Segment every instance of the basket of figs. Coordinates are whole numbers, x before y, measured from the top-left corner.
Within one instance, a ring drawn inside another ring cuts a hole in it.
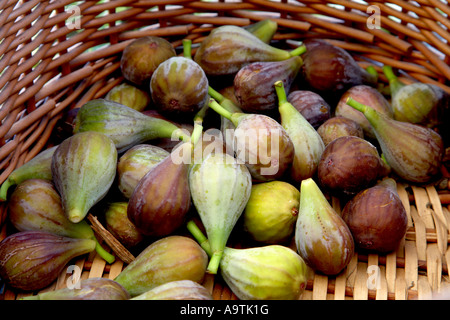
[[[145,0],[21,1],[1,1],[0,7],[0,300],[440,300],[449,298],[450,156],[450,5],[438,0],[371,2],[361,1],[241,0],[199,1]]]

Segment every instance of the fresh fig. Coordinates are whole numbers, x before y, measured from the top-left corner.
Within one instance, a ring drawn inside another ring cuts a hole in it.
[[[264,61],[251,63],[243,67],[239,70],[234,78],[234,86],[236,98],[240,107],[244,112],[251,113],[261,113],[270,115],[274,113],[273,111],[277,110],[278,102],[277,96],[273,84],[277,81],[282,81],[284,88],[288,93],[298,73],[303,61],[299,56],[294,56],[288,59],[280,61]]]
[[[203,286],[195,281],[189,280],[179,280],[175,281],[171,281],[160,285],[131,299],[132,300],[213,300],[211,293]]]
[[[335,275],[340,273],[348,264],[353,256],[355,249],[354,240],[350,230],[342,218],[332,207],[321,190],[312,178],[301,181],[299,214],[297,219],[295,233],[295,241],[296,247],[300,255],[311,268],[327,275]]]
[[[390,168],[379,155],[376,147],[368,141],[359,137],[353,136],[344,136],[336,139],[328,144],[323,153],[318,166],[317,175],[319,184],[328,191],[334,193],[335,195],[354,194],[364,189],[372,186],[381,178],[385,176],[389,173]]]
[[[89,131],[93,131],[105,134],[113,141],[117,149],[118,153],[122,153],[133,146],[157,138],[189,139],[182,128],[166,120],[155,117],[148,116],[138,111],[125,106],[121,104],[103,99],[94,99],[84,104],[77,113],[74,124],[74,133]]]
[[[58,276],[69,261],[74,258],[93,251],[96,246],[96,241],[89,239],[78,239],[60,236],[50,233],[42,231],[22,231],[10,235],[0,242],[0,277],[13,288],[28,291],[39,290],[44,288],[51,284]]]
[[[390,104],[382,94],[378,90],[373,87],[365,85],[357,85],[346,91],[341,97],[336,106],[335,113],[336,116],[342,116],[358,123],[362,127],[365,138],[375,139],[374,131],[366,117],[359,111],[349,106],[346,102],[349,97],[364,104],[368,105],[389,117],[393,117],[392,109]]]
[[[136,246],[144,240],[144,236],[138,231],[134,224],[128,219],[127,212],[128,202],[113,202],[109,203],[105,209],[105,217],[106,229],[122,244],[127,248],[132,248]]]
[[[432,129],[415,124],[396,120],[378,112],[369,106],[362,104],[351,98],[347,101],[348,104],[364,114],[369,121],[373,128],[384,157],[394,173],[404,180],[415,183],[427,183],[437,176],[440,171],[440,167],[444,152],[444,145],[442,137]]]
[[[215,76],[234,75],[245,65],[253,62],[262,61],[276,61],[285,60],[297,54],[295,50],[289,51],[283,50],[272,46],[266,43],[250,32],[241,27],[232,25],[225,25],[213,29],[210,33],[201,43],[195,54],[194,59],[203,69],[208,76]]]
[[[293,234],[298,214],[300,195],[299,190],[289,183],[282,181],[271,181],[255,184],[252,187],[251,194],[243,213],[243,225],[244,229],[254,240],[265,243],[272,244],[279,244],[288,240]]]
[[[113,141],[104,134],[93,131],[88,131],[75,134],[62,142],[54,152],[51,165],[52,175],[55,186],[60,195],[66,217],[73,223],[79,222],[85,218],[89,210],[104,197],[109,190],[114,181],[116,175],[117,159],[117,151]]]
[[[342,116],[336,116],[330,118],[323,123],[317,130],[323,141],[326,147],[330,142],[340,137],[347,136],[355,136],[364,139],[364,131],[359,123],[349,118]]]
[[[278,99],[278,108],[281,118],[281,124],[290,138],[294,146],[294,157],[290,171],[290,178],[297,182],[312,177],[316,173],[318,165],[325,147],[321,137],[315,129],[292,104],[287,101],[286,93],[282,82],[278,81],[274,84]]]
[[[318,94],[312,91],[306,90],[294,90],[289,93],[287,97],[288,102],[292,104],[312,126],[316,129],[324,122],[331,117],[331,106]]]
[[[12,171],[12,172],[8,177],[3,183],[0,188],[0,201],[6,201],[8,198],[8,193],[9,189],[26,180],[32,178],[41,179],[52,180],[51,164],[52,158],[54,152],[58,146],[54,146],[40,152],[37,155],[21,166]]]
[[[129,264],[125,268],[114,280],[120,284],[134,297],[144,293],[158,286],[168,282],[180,280],[189,280],[201,283],[204,278],[208,261],[208,256],[196,241],[190,238],[183,236],[174,235],[162,238],[152,243],[145,249]]]
[[[171,57],[176,56],[176,52],[172,44],[163,38],[154,36],[145,36],[132,41],[127,45],[123,51],[120,63],[120,67],[123,75],[127,80],[137,85],[147,86],[153,73],[159,64]]]
[[[208,101],[209,97],[208,92],[209,82],[204,71],[196,62],[191,59],[177,56],[169,59],[161,63],[152,75],[150,83],[150,91],[156,110],[169,118],[174,118],[179,119],[188,117],[192,118]]]
[[[130,299],[129,293],[119,284],[113,280],[106,278],[97,277],[95,278],[89,278],[81,280],[72,287],[65,287],[57,290],[41,292],[35,295],[28,296],[21,299],[22,300],[126,300]]]
[[[243,27],[245,29],[251,33],[264,42],[268,44],[270,43],[278,28],[278,26],[277,22],[271,19],[265,19],[259,21]]]
[[[213,255],[208,265],[208,272],[213,274],[217,273],[221,258],[229,237],[233,229],[241,215],[250,196],[252,184],[251,175],[245,165],[241,164],[233,157],[226,153],[209,153],[201,163],[195,163],[192,167],[189,174],[189,184],[192,200],[205,228]]]
[[[267,246],[248,248],[245,249],[225,248],[222,260],[220,265],[221,275],[234,294],[241,300],[298,300],[304,292],[307,282],[308,268],[303,259],[293,250],[287,247],[279,245],[267,245]]]
[[[377,77],[363,69],[347,51],[324,40],[320,39],[314,39],[303,42],[306,46],[306,52],[302,57],[304,62],[301,68],[301,74],[303,79],[312,91],[319,93],[326,100],[330,103],[338,100],[343,93],[351,87],[357,85],[364,84],[374,86],[377,80]]]
[[[121,192],[126,198],[130,198],[136,186],[145,174],[147,173],[155,166],[165,158],[171,154],[164,149],[153,145],[145,144],[139,144],[132,147],[119,157],[117,167],[118,187]]]
[[[190,163],[190,158],[184,161],[182,157],[178,158],[178,154],[191,154],[192,146],[191,142],[181,142],[170,155],[161,161],[143,176],[135,188],[129,200],[128,204],[127,215],[130,220],[142,234],[149,236],[166,236],[172,233],[183,224],[185,216],[190,209],[191,203],[188,179],[188,175]]]
[[[151,98],[149,94],[145,91],[133,85],[127,83],[123,83],[114,87],[106,94],[105,99],[107,100],[116,102],[138,111],[144,111],[151,102]]]
[[[357,247],[379,253],[386,253],[394,251],[399,245],[406,233],[408,222],[407,214],[402,202],[397,192],[397,185],[394,179],[390,178],[385,178],[376,185],[360,192],[347,202],[342,212],[342,217],[350,229],[354,238]]]
[[[285,174],[290,167],[294,157],[294,144],[284,128],[275,120],[268,116],[260,114],[249,114],[238,112],[230,113],[213,99],[209,102],[209,106],[221,115],[232,121],[235,126],[233,134],[233,148],[239,161],[246,164],[253,178],[258,181],[265,181],[276,180]]]

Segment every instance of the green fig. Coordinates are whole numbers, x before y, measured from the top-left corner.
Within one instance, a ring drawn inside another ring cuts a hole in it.
[[[66,237],[85,239],[90,239],[97,242],[96,247],[97,253],[108,262],[112,263],[116,258],[107,252],[98,242],[93,231],[86,221],[81,221],[77,223],[73,223],[65,216],[60,197],[54,186],[49,180],[37,179],[29,179],[19,184],[12,194],[8,204],[8,217],[13,226],[19,231],[43,231]]]
[[[290,52],[272,46],[266,43],[244,28],[232,25],[225,25],[213,29],[210,33],[201,43],[195,54],[194,59],[203,69],[208,76],[216,76],[231,75],[236,73],[245,65],[253,62],[262,61],[276,61],[285,60],[296,54],[295,49]]]
[[[392,170],[401,178],[414,183],[427,183],[439,173],[444,151],[444,145],[442,137],[432,129],[416,124],[396,120],[378,112],[369,106],[362,104],[351,98],[346,102],[351,106],[363,113],[373,127],[378,142],[385,158]]]
[[[278,109],[281,116],[281,124],[291,139],[294,146],[294,157],[290,171],[290,176],[294,181],[298,182],[311,177],[316,173],[320,159],[325,148],[322,139],[316,130],[291,103],[288,102],[284,86],[282,81],[278,81],[274,84],[278,99]]]
[[[176,56],[169,59],[161,63],[152,75],[150,83],[150,88],[151,96],[157,111],[171,119],[182,119],[188,117],[192,117],[207,103],[209,98],[208,91],[209,83],[205,73],[201,67],[196,62],[189,58]]]
[[[285,91],[289,91],[298,73],[303,61],[299,56],[294,56],[288,59],[280,61],[264,61],[251,63],[243,67],[239,70],[234,78],[234,89],[236,97],[240,107],[244,112],[251,113],[258,113],[271,114],[278,107],[277,95],[273,86],[276,81],[282,81]]]
[[[168,282],[180,280],[189,280],[201,283],[204,278],[208,261],[208,256],[195,240],[184,236],[174,235],[162,238],[152,243],[137,256],[114,280],[120,284],[134,297],[144,293],[158,286]]]
[[[138,231],[136,227],[129,219],[127,215],[128,202],[112,202],[107,205],[105,209],[105,224],[107,230],[122,244],[127,248],[132,248],[136,246],[144,240],[144,236]]]
[[[340,273],[348,264],[353,256],[355,249],[355,244],[350,230],[339,214],[332,207],[318,186],[312,178],[301,181],[299,214],[297,220],[295,232],[295,244],[300,255],[311,268],[327,275],[335,275]]]
[[[282,181],[271,181],[255,184],[252,187],[251,194],[243,213],[243,225],[244,229],[254,240],[270,244],[277,244],[288,240],[293,234],[298,213],[300,196],[299,190],[289,183]]]
[[[105,134],[113,141],[119,154],[135,145],[150,140],[158,138],[171,138],[175,139],[182,138],[189,138],[181,128],[166,120],[148,116],[138,111],[115,102],[102,99],[94,99],[84,104],[78,112],[74,122],[74,133],[78,133],[88,131],[93,131]]]
[[[12,187],[28,179],[35,178],[41,179],[52,180],[51,164],[52,158],[54,152],[58,146],[53,146],[53,147],[43,150],[29,161],[14,170],[3,183],[0,188],[0,201],[6,201],[8,197],[8,190]]]
[[[189,183],[190,191],[193,203],[206,230],[213,255],[208,266],[208,272],[215,274],[219,266],[220,260],[229,237],[237,221],[241,215],[250,196],[252,183],[251,175],[245,165],[241,164],[233,157],[226,153],[209,153],[201,163],[195,163],[190,170],[189,179]]]
[[[50,233],[42,231],[22,231],[10,235],[0,242],[0,277],[13,288],[29,291],[39,290],[45,288],[53,282],[71,259],[93,251],[96,246],[96,242],[91,239],[78,239],[60,236]]]
[[[172,233],[182,225],[185,217],[190,208],[191,204],[188,181],[188,175],[190,164],[190,156],[187,160],[182,157],[193,152],[191,142],[181,142],[166,158],[161,161],[143,176],[136,186],[129,200],[128,205],[127,214],[129,219],[142,234],[150,236],[166,236]]]
[[[171,57],[176,56],[176,52],[172,44],[163,38],[155,36],[144,36],[130,42],[123,51],[120,62],[120,66],[123,76],[129,81],[137,85],[147,86],[152,75],[159,64]]]
[[[121,192],[126,198],[130,198],[136,186],[145,174],[170,154],[169,152],[162,148],[153,145],[145,144],[140,144],[132,147],[120,156],[117,165],[118,187]]]
[[[259,21],[243,27],[244,29],[248,31],[254,35],[262,41],[268,44],[270,43],[274,36],[278,28],[278,25],[276,21],[269,19],[265,19]]]
[[[151,102],[151,98],[149,94],[145,91],[133,85],[127,83],[123,83],[114,87],[106,94],[105,99],[107,100],[116,102],[131,108],[138,111],[143,111]]]
[[[77,283],[63,288],[51,291],[41,292],[35,295],[28,296],[21,299],[22,300],[126,300],[130,299],[129,293],[119,284],[113,280],[106,278],[96,277],[98,278],[89,278],[81,280]]]
[[[221,275],[234,294],[241,300],[298,300],[304,291],[307,283],[308,268],[303,259],[293,250],[287,247],[279,245],[268,245],[268,246],[249,248],[245,249],[225,248],[222,260],[220,264]]]
[[[131,300],[213,300],[211,293],[203,286],[195,281],[189,280],[178,280],[174,281],[171,281],[160,285],[148,291],[137,296],[132,298]]]
[[[221,115],[229,119],[235,126],[235,130],[233,130],[233,149],[238,160],[247,166],[253,178],[258,181],[266,181],[275,180],[283,176],[290,167],[294,158],[294,144],[284,128],[275,120],[267,115],[259,114],[249,114],[238,112],[230,112],[217,103],[213,98],[208,105],[214,110]]]
[[[51,166],[54,183],[56,188],[60,194],[65,214],[70,221],[76,223],[84,219],[90,209],[106,195],[114,181],[116,175],[117,159],[117,151],[113,141],[104,134],[93,131],[88,131],[75,134],[62,142],[54,152]]]

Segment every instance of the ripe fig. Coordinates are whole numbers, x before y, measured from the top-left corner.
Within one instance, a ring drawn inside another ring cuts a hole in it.
[[[183,236],[174,235],[162,238],[152,243],[145,249],[129,264],[125,268],[114,280],[120,284],[134,297],[144,293],[162,284],[173,281],[182,280],[189,280],[201,283],[204,278],[208,261],[208,257],[204,250],[193,239]]]
[[[190,162],[178,159],[177,157],[179,153],[191,153],[192,146],[191,142],[181,142],[166,158],[161,161],[143,176],[135,188],[129,200],[128,204],[127,215],[130,220],[142,234],[149,236],[166,236],[172,233],[183,224],[185,216],[190,208],[191,204],[188,177]]]
[[[264,42],[269,44],[273,38],[278,28],[278,25],[276,21],[269,19],[265,19],[259,21],[243,27],[245,29],[250,32],[258,38]]]
[[[380,253],[387,253],[396,250],[406,233],[408,221],[406,211],[400,198],[397,192],[397,185],[394,179],[390,178],[386,178],[376,185],[360,192],[351,199],[344,207],[342,213],[342,217],[350,229],[354,238],[357,247]]]
[[[255,184],[253,185],[250,196],[243,213],[243,225],[244,229],[254,240],[270,244],[278,244],[288,240],[293,234],[298,214],[300,195],[299,190],[289,183],[282,181],[272,181]]]
[[[42,231],[22,231],[10,235],[0,242],[0,277],[13,288],[30,291],[43,289],[52,283],[71,259],[93,251],[96,246],[96,241],[89,239],[78,239],[60,236],[50,233]]]
[[[75,134],[62,142],[54,152],[51,165],[52,175],[55,186],[61,197],[65,215],[72,222],[77,223],[84,219],[90,209],[104,197],[109,190],[114,181],[116,175],[117,159],[117,151],[113,141],[104,134],[93,131],[88,131]]]
[[[303,62],[299,56],[295,56],[288,59],[280,61],[271,61],[253,62],[243,67],[239,70],[234,78],[234,86],[236,98],[241,109],[247,113],[261,113],[271,115],[278,105],[278,99],[273,84],[277,81],[282,81],[286,91],[289,91],[296,77]]]
[[[278,99],[278,109],[281,116],[281,124],[286,131],[294,146],[294,157],[290,171],[290,178],[297,182],[311,177],[316,173],[318,165],[325,147],[321,137],[314,128],[291,103],[287,101],[286,93],[282,82],[278,81],[274,84]]]
[[[355,136],[364,139],[364,132],[360,124],[353,120],[349,118],[342,116],[336,116],[330,118],[323,123],[317,130],[323,141],[326,147],[330,142],[340,137],[347,136]]]
[[[354,240],[348,227],[341,217],[332,207],[318,186],[312,178],[302,180],[300,191],[300,204],[295,233],[295,244],[300,255],[311,268],[327,275],[335,275],[340,273],[348,264],[353,256],[355,248]]]
[[[366,117],[359,111],[349,106],[346,102],[349,97],[351,97],[355,100],[367,105],[392,118],[393,114],[391,106],[384,96],[375,88],[365,85],[357,85],[346,91],[341,97],[336,106],[335,115],[338,116],[342,116],[350,119],[356,122],[362,127],[365,137],[368,138],[375,139],[374,131]]]
[[[176,52],[172,44],[163,38],[154,36],[146,36],[134,40],[126,46],[123,51],[120,63],[120,67],[123,75],[127,80],[137,85],[147,86],[153,73],[159,64],[171,57],[176,56]]]
[[[396,120],[378,112],[366,105],[362,104],[351,98],[347,102],[347,103],[364,114],[369,121],[373,128],[384,157],[394,173],[395,173],[401,178],[414,183],[426,183],[432,180],[440,171],[440,167],[444,152],[444,145],[442,137],[432,129],[416,124]]]
[[[145,174],[170,154],[169,152],[159,147],[147,144],[140,144],[134,146],[129,149],[119,158],[117,166],[118,183],[118,187],[121,192],[126,198],[130,198],[136,186]]]
[[[379,155],[375,146],[368,141],[356,136],[344,136],[334,140],[328,144],[323,153],[319,163],[317,173],[319,184],[328,191],[337,195],[348,194],[354,194],[375,184],[377,180],[385,176],[389,173],[389,167]]]
[[[0,201],[6,201],[8,198],[8,193],[9,189],[28,179],[34,178],[39,179],[52,180],[51,164],[52,158],[54,152],[58,146],[53,146],[53,147],[46,149],[42,151],[23,165],[13,170],[6,180],[3,183],[0,188]]]
[[[132,300],[213,300],[211,293],[203,286],[195,281],[189,280],[179,280],[175,281],[171,281],[160,285],[131,299]]]
[[[114,87],[106,94],[105,99],[107,100],[116,102],[138,111],[143,111],[151,102],[151,98],[149,94],[145,91],[133,85],[127,83],[123,83]]]
[[[240,217],[250,196],[252,183],[250,174],[245,165],[241,164],[233,157],[226,153],[210,153],[205,157],[201,163],[195,163],[192,167],[189,174],[189,184],[192,200],[204,226],[208,237],[212,253],[212,257],[208,265],[208,272],[215,274],[219,266],[220,260],[229,237],[236,223]]]
[[[207,103],[209,98],[208,91],[209,83],[205,73],[199,65],[191,59],[177,56],[169,59],[161,63],[152,75],[150,83],[150,88],[151,96],[157,111],[169,118],[181,119],[187,117],[191,118]]]
[[[250,32],[241,27],[230,25],[225,25],[213,29],[210,33],[201,43],[195,54],[194,59],[203,69],[208,76],[215,76],[234,75],[245,65],[253,62],[262,61],[276,61],[285,60],[297,54],[295,49],[289,52],[272,46],[266,43]]]
[[[329,104],[318,94],[312,91],[306,90],[295,90],[288,93],[287,99],[302,115],[312,126],[316,129],[325,121],[331,117],[331,108]]]
[[[304,63],[301,68],[302,79],[310,86],[313,91],[318,93],[328,101],[337,101],[343,93],[351,87],[362,84],[373,85],[376,83],[377,77],[359,66],[352,56],[345,50],[321,39],[313,39],[304,42],[307,48],[306,53],[302,56]]]
[[[279,245],[266,245],[268,246],[248,248],[246,249],[225,248],[220,268],[222,277],[235,295],[242,300],[298,300],[304,292],[307,282],[308,268],[303,259],[293,250],[287,247]]]
[[[235,129],[233,133],[233,148],[237,158],[241,163],[245,163],[254,179],[260,181],[266,181],[275,180],[284,175],[290,167],[294,156],[294,144],[284,128],[275,120],[268,116],[260,114],[249,114],[238,112],[229,112],[219,105],[215,100],[211,100],[209,106],[221,115],[230,120],[235,125]]]
[[[130,299],[129,293],[118,283],[111,279],[98,277],[99,278],[89,278],[81,280],[72,287],[66,287],[51,291],[41,292],[35,295],[25,297],[20,300],[126,300]]]
[[[183,130],[175,124],[163,119],[146,115],[138,111],[125,106],[121,104],[103,99],[94,99],[84,104],[79,110],[75,119],[74,129],[74,133],[89,131],[93,131],[105,134],[113,141],[119,154],[123,152],[135,145],[147,141],[158,138],[189,139]]]
[[[128,202],[113,202],[108,204],[105,210],[105,221],[107,230],[122,244],[127,248],[132,248],[136,246],[144,240],[144,236],[139,232],[134,224],[128,219],[127,212]]]

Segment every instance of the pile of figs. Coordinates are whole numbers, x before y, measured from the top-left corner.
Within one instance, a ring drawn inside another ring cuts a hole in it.
[[[309,39],[295,46],[275,46],[271,41],[279,26],[272,20],[264,20],[245,27],[229,25],[217,27],[198,44],[186,39],[179,48],[159,37],[144,37],[133,41],[124,49],[120,66],[124,81],[104,98],[92,100],[71,111],[71,129],[50,147],[11,173],[0,189],[0,197],[8,206],[8,235],[0,243],[0,278],[11,288],[29,293],[28,299],[133,299],[140,300],[175,299],[212,300],[212,295],[202,284],[206,274],[217,274],[239,299],[300,299],[312,271],[333,277],[344,270],[358,249],[382,254],[396,250],[406,234],[407,214],[397,192],[397,181],[408,184],[432,184],[439,180],[444,152],[449,140],[444,119],[449,119],[449,96],[441,87],[423,83],[403,84],[388,65],[382,69],[389,81],[390,95],[380,92],[376,68],[363,69],[348,52],[322,39]],[[94,251],[109,264],[119,257],[91,224],[90,215],[95,216],[118,243],[134,255],[115,279],[82,279],[74,289],[66,288],[49,292],[41,291],[53,282],[74,259]],[[332,204],[332,196],[342,200],[342,210],[337,210]]]

